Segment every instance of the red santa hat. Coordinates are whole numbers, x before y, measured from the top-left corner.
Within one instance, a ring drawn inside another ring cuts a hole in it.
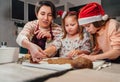
[[[57,16],[60,17],[62,17],[63,11],[64,10],[58,10],[57,12]]]
[[[90,3],[83,7],[80,11],[78,15],[79,26],[80,25],[90,23],[97,21],[103,20],[107,20],[108,19],[108,15],[105,15],[105,13],[102,7],[102,6],[95,2],[91,2],[93,3]]]

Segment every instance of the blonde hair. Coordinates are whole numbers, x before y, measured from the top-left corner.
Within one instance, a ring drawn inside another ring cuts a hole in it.
[[[66,37],[67,33],[65,29],[65,21],[66,17],[71,17],[69,16],[74,17],[78,22],[78,16],[77,12],[73,11],[70,11],[69,13],[68,11],[62,20],[62,24],[63,32],[64,32],[63,39]],[[83,36],[83,27],[81,26],[79,26],[78,31],[79,31],[80,39],[81,39],[85,38]],[[78,23],[78,25],[79,25],[79,24]]]

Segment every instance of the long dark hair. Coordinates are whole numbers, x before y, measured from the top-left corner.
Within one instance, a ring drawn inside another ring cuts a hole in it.
[[[53,18],[55,19],[56,17],[56,9],[55,5],[50,1],[45,0],[37,2],[36,6],[35,7],[35,13],[36,15],[39,11],[41,7],[45,5],[45,6],[49,6],[51,9]]]
[[[102,26],[106,26],[105,25],[107,22],[108,21],[111,19],[109,18],[106,20],[96,21],[92,23],[96,28],[98,28]]]
[[[93,24],[95,28],[101,28],[101,27],[106,25],[106,24],[110,19],[109,17],[108,19],[104,21],[105,20],[97,21],[93,22],[92,24]],[[99,35],[95,33],[96,34],[92,34],[92,37],[93,41],[92,39],[93,43],[93,48],[96,48],[98,51],[98,44],[96,40],[96,37]]]

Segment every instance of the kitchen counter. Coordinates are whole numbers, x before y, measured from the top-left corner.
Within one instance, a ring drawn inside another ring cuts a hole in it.
[[[54,78],[52,78],[46,81],[47,82],[61,82],[63,80],[64,82],[69,80],[69,82],[73,82],[73,81],[77,82],[81,82],[79,81],[82,80],[82,82],[120,82],[120,78],[119,80],[120,74],[120,65],[118,64],[113,64],[109,67],[107,67],[100,70],[99,71],[90,69],[85,69],[75,70],[68,72],[63,75],[59,77],[58,78],[60,79]],[[3,82],[23,82],[27,80],[33,79],[39,77],[41,77],[45,75],[51,74],[56,72],[57,71],[44,69],[29,67],[27,67],[20,64],[14,63],[9,63],[7,64],[1,64],[0,67],[0,81]]]
[[[99,71],[92,70],[88,69],[80,69],[82,70],[77,70],[71,71],[59,77],[53,78],[51,78],[44,82],[120,82],[120,74],[116,73],[109,72]]]
[[[96,70],[84,69],[78,70],[74,70],[67,73],[59,77],[53,78],[51,78],[45,81],[46,82],[81,82],[79,81],[84,82],[120,82],[120,64],[113,64],[112,62],[112,65],[108,67],[102,69],[98,71]]]
[[[116,64],[112,63],[112,65],[108,67],[101,69],[100,71],[112,73],[120,74],[120,64]]]
[[[35,78],[46,75],[47,74],[55,73],[57,71],[49,70],[41,69],[29,67],[24,66],[20,64],[12,63],[8,63],[10,64],[4,64],[0,65],[0,82],[22,82],[26,80]]]

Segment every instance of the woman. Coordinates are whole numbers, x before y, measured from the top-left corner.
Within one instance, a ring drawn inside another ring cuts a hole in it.
[[[82,56],[89,59],[93,61],[101,59],[105,59],[112,62],[120,63],[120,23],[113,19],[109,19],[107,15],[105,15],[103,8],[98,3],[92,2],[94,3],[90,3],[85,6],[80,10],[79,15],[79,25],[81,25],[86,28],[87,31],[94,36],[93,38],[95,43],[93,44],[95,44],[94,51],[96,52],[92,53],[94,55],[86,55],[84,54],[80,56]],[[102,52],[102,53],[99,52],[103,51]]]
[[[54,39],[59,38],[60,34],[62,31],[61,27],[58,25],[53,23],[53,19],[56,18],[56,11],[55,7],[53,3],[49,1],[41,1],[37,3],[35,8],[35,12],[37,19],[38,20],[31,21],[27,23],[26,24],[23,29],[18,36],[16,40],[17,43],[21,46],[29,50],[30,53],[32,57],[33,61],[41,61],[39,60],[47,56],[44,55],[44,53],[42,54],[39,52],[43,51],[41,50],[45,48],[45,44],[47,44],[43,42],[46,41],[44,42],[49,42]],[[41,42],[39,46],[39,41]],[[41,48],[42,45],[42,49]]]

